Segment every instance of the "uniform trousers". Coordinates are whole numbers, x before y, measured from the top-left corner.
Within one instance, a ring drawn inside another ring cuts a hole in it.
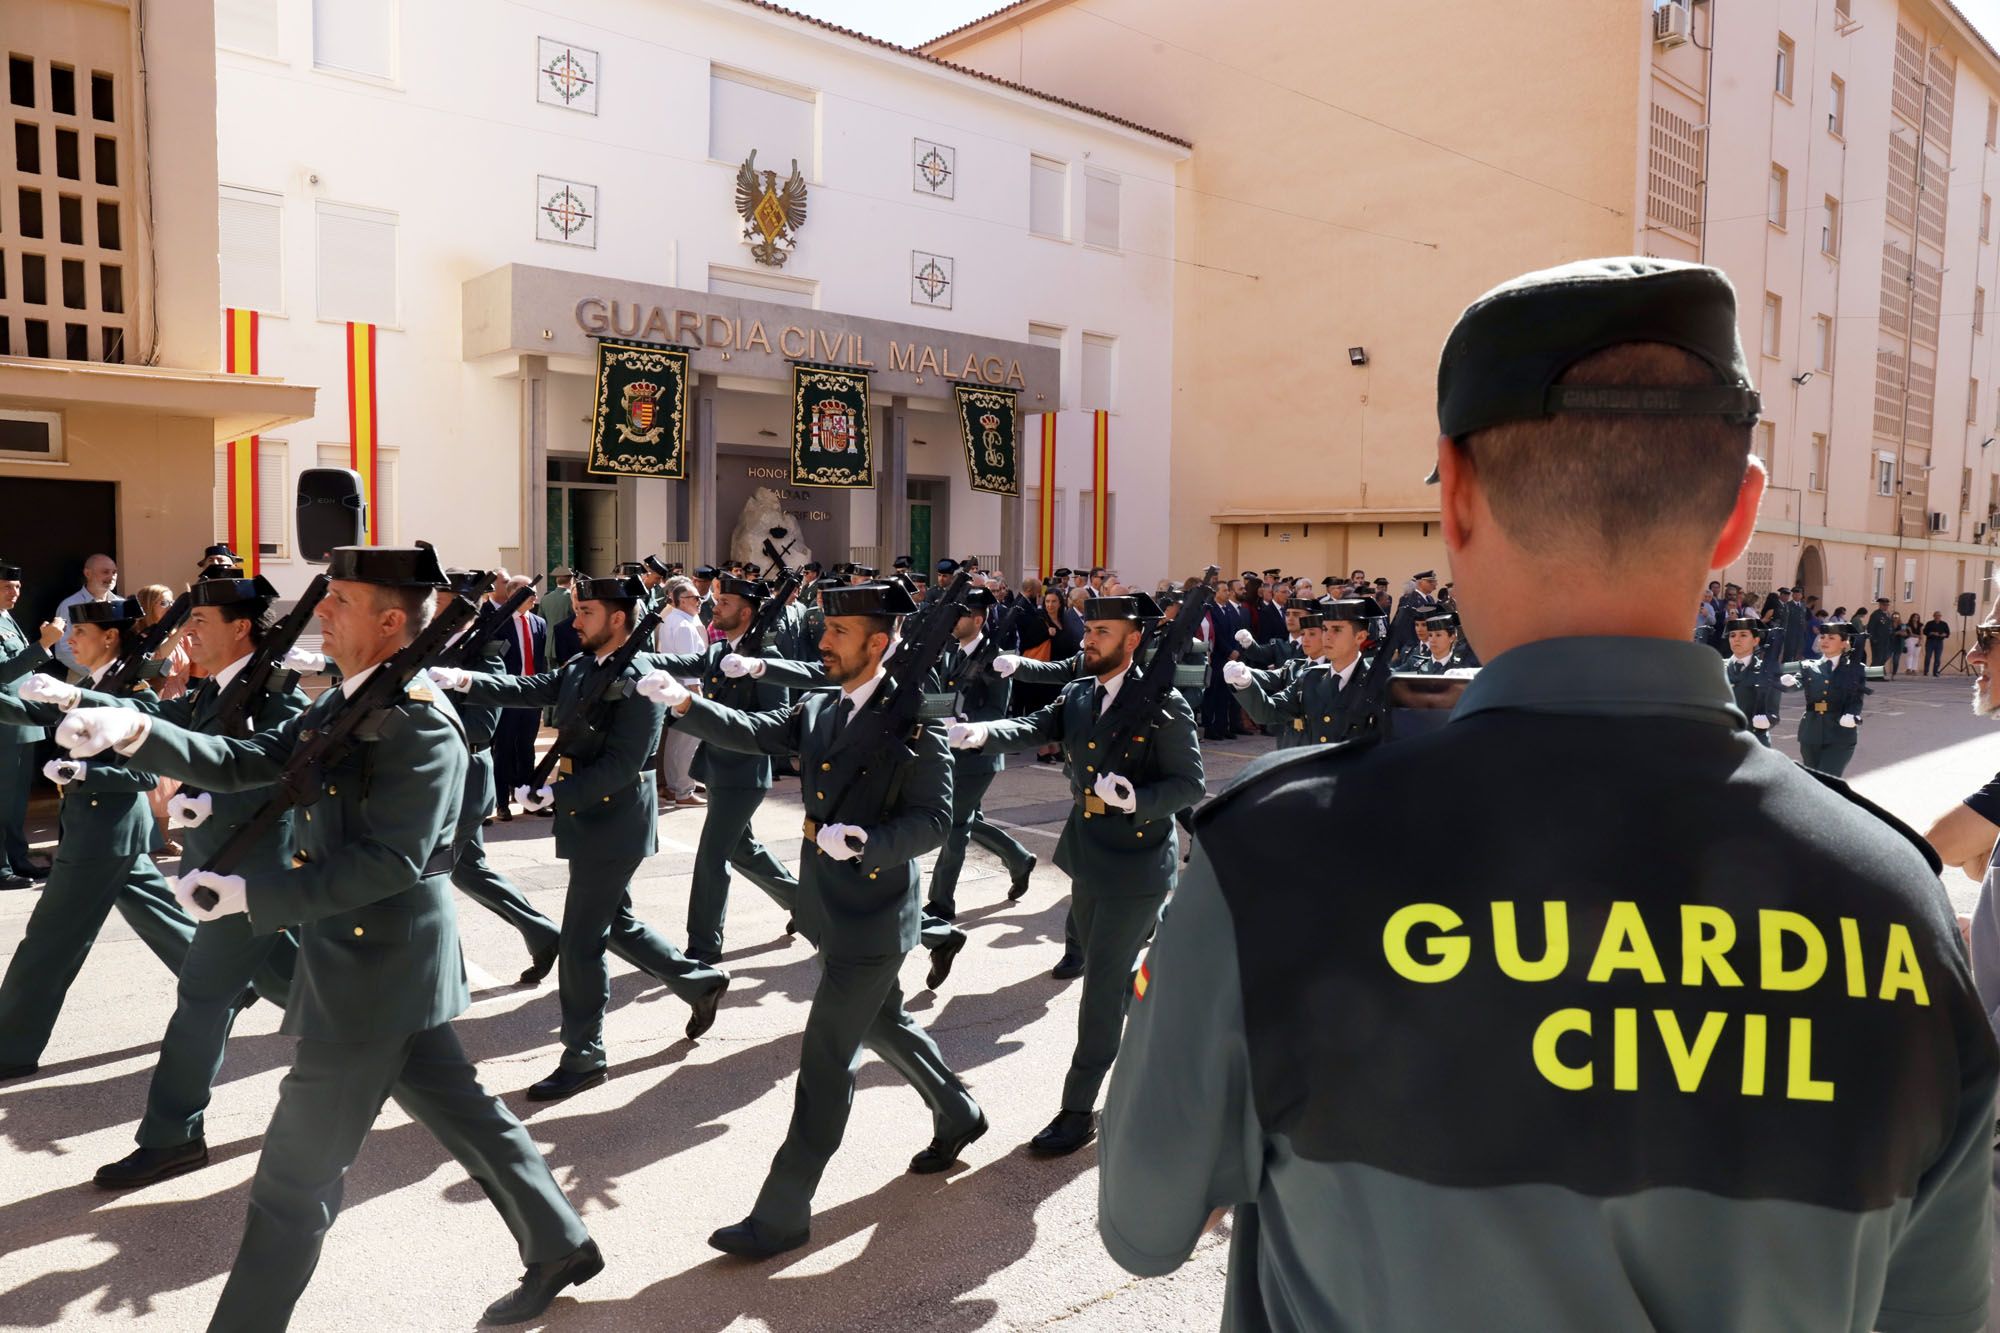
[[[0,740],[0,873],[10,868],[25,875],[29,869],[30,850],[26,837],[26,812],[35,772],[36,741]]]
[[[283,1329],[315,1268],[325,1236],[340,1208],[344,1178],[387,1097],[392,1097],[452,1154],[492,1200],[515,1239],[523,1264],[553,1261],[580,1247],[589,1234],[557,1185],[533,1140],[506,1106],[482,1087],[449,1022],[418,1032],[349,1043],[302,1037],[265,1137],[251,1192],[248,1220],[239,1251],[210,1326],[211,1332]]]
[[[725,975],[713,967],[683,955],[663,937],[633,916],[629,888],[631,880],[644,857],[571,859],[569,884],[560,931],[559,995],[561,1008],[562,1068],[573,1072],[605,1068],[607,1063],[602,1027],[610,996],[610,978],[605,956],[608,949],[665,984],[677,997],[690,1004],[725,983]]]
[[[1081,887],[1072,892],[1071,912],[1085,964],[1079,1006],[1077,1043],[1064,1084],[1063,1111],[1094,1111],[1101,1086],[1116,1057],[1132,989],[1132,976],[1141,949],[1156,924],[1166,892],[1133,896],[1103,896]]]
[[[1018,841],[983,818],[980,806],[998,771],[987,765],[957,765],[954,771],[952,823],[932,871],[927,900],[927,910],[946,919],[955,914],[955,891],[969,841],[974,841],[1004,862],[1010,876],[1017,876],[1029,867],[1030,853]]]
[[[1820,715],[1809,714],[1801,719],[1798,734],[1802,762],[1809,768],[1835,776],[1843,774],[1856,749],[1856,729],[1841,728],[1829,713],[1823,720]]]
[[[47,1044],[67,992],[113,906],[168,969],[178,974],[194,934],[194,923],[182,910],[148,854],[87,858],[66,856],[61,846],[0,987],[0,1065],[37,1064]]]
[[[723,786],[710,782],[693,873],[687,916],[688,952],[699,958],[721,957],[730,877],[727,868],[733,866],[779,903],[788,905],[797,891],[798,881],[751,832],[751,821],[766,795],[766,788]]]
[[[484,848],[482,821],[491,806],[490,795],[495,789],[492,773],[494,760],[489,746],[471,750],[464,803],[461,807],[460,828],[468,831],[457,847],[450,879],[454,886],[517,930],[532,955],[557,946],[558,926],[530,905],[517,887],[488,864]]]
[[[808,1227],[811,1201],[826,1165],[842,1139],[853,1101],[854,1074],[863,1048],[870,1049],[909,1081],[931,1109],[936,1137],[952,1137],[970,1128],[981,1112],[963,1084],[947,1066],[932,1037],[904,1010],[898,978],[903,953],[855,957],[836,956],[820,951],[821,974],[805,1025],[793,1112],[788,1129],[750,1216],[777,1234],[794,1234]]]
[[[167,1027],[149,1087],[146,1110],[134,1139],[144,1148],[173,1148],[202,1135],[205,1110],[211,1099],[213,1083],[222,1065],[226,1042],[246,986],[281,1008],[287,1001],[298,952],[296,941],[288,932],[254,934],[247,915],[232,915],[197,924],[178,974],[175,1009]]]

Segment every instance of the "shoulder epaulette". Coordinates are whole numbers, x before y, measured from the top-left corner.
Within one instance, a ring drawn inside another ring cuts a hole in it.
[[[411,678],[405,688],[406,697],[415,702],[428,704],[435,703],[438,698],[433,684],[424,674],[420,673]]]
[[[1809,768],[1800,763],[1801,768],[1826,787],[1872,815],[1895,831],[1916,848],[1924,858],[1934,874],[1942,874],[1944,866],[1940,856],[1925,838],[1895,815],[1854,790],[1841,778]]]
[[[1343,741],[1269,753],[1252,762],[1234,777],[1222,790],[1196,810],[1192,821],[1197,825],[1204,823],[1250,788],[1261,784],[1264,779],[1281,772],[1291,777],[1292,771],[1310,765],[1348,762],[1376,746],[1382,739],[1379,732],[1368,732]]]

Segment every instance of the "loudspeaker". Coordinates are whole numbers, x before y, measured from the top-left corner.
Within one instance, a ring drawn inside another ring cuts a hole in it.
[[[1977,595],[1972,592],[1963,592],[1958,595],[1956,610],[1961,617],[1969,617],[1977,613]]]
[[[311,468],[300,471],[296,491],[298,545],[306,562],[326,564],[334,547],[362,545],[366,510],[359,473],[344,468]]]

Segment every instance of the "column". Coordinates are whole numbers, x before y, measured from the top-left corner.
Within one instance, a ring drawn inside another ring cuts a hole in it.
[[[881,567],[886,575],[896,556],[908,553],[909,537],[908,472],[908,417],[907,398],[897,395],[885,411],[876,467],[878,534]],[[934,545],[942,538],[934,533]]]
[[[999,556],[1001,572],[1008,578],[1010,586],[1015,586],[1026,568],[1024,523],[1025,509],[1022,500],[1017,496],[1001,496],[1000,501],[1000,541]]]
[[[723,539],[717,529],[717,380],[713,374],[700,374],[697,378],[694,394],[694,436],[689,468],[688,539],[690,543],[691,566],[711,562],[727,554],[722,548]]]
[[[520,428],[521,440],[520,517],[519,530],[521,546],[518,572],[544,573],[549,545],[547,526],[548,383],[547,357],[539,355],[523,355],[520,359]]]

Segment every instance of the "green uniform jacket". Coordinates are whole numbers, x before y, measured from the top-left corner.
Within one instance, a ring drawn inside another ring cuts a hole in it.
[[[1309,665],[1277,693],[1267,693],[1253,672],[1252,684],[1236,693],[1246,713],[1261,724],[1280,726],[1293,735],[1292,745],[1327,744],[1339,739],[1332,731],[1339,716],[1339,704],[1349,691],[1357,689],[1368,671],[1369,660],[1364,657],[1356,660],[1344,689],[1339,686],[1331,665],[1322,660]]]
[[[57,858],[70,861],[130,856],[150,852],[156,825],[144,794],[156,785],[155,773],[107,753],[88,760],[84,777],[62,787]],[[61,721],[63,714],[52,706],[26,702],[10,691],[0,693],[0,721],[51,729]],[[138,683],[132,692],[150,695],[150,688]],[[98,696],[110,704],[125,700]]]
[[[28,637],[13,618],[12,612],[0,612],[0,685],[5,685],[26,675],[51,658],[38,642]],[[43,739],[43,728],[34,722],[15,722],[0,718],[0,743],[31,744]]]
[[[543,616],[551,631],[560,622],[570,618],[573,612],[573,595],[570,589],[558,587],[551,589],[539,598],[534,610]]]
[[[678,678],[699,678],[701,696],[728,708],[749,712],[762,712],[786,708],[791,694],[777,680],[726,677],[720,669],[721,658],[734,651],[726,640],[717,640],[701,654],[640,654],[636,661],[643,671],[663,670]],[[689,768],[692,777],[710,787],[767,790],[773,782],[771,759],[765,753],[736,753],[725,747],[703,744]],[[778,660],[775,647],[761,655],[767,660]]]
[[[372,1041],[434,1028],[465,1010],[469,999],[448,873],[467,760],[460,724],[451,705],[420,676],[404,700],[379,716],[375,741],[365,741],[320,775],[319,797],[297,812],[294,828],[300,865],[246,876],[249,921],[259,935],[297,926],[301,954],[282,1028],[289,1035],[339,1042]],[[335,716],[346,700],[338,688],[328,690],[296,717],[244,740],[205,736],[157,721],[133,761],[212,791],[235,791],[277,784],[294,749]]]
[[[1097,813],[1086,806],[1098,803],[1092,788],[1101,771],[1099,746],[1111,740],[1106,715],[1092,716],[1094,677],[1071,681],[1052,704],[1024,717],[990,723],[985,748],[1000,754],[1016,753],[1053,742],[1062,744],[1074,803],[1055,851],[1055,864],[1074,880],[1078,889],[1108,896],[1143,896],[1164,893],[1178,864],[1174,814],[1195,805],[1205,794],[1204,773],[1192,710],[1178,691],[1168,691],[1162,702],[1163,719],[1144,746],[1145,755],[1136,772],[1122,772],[1135,788],[1136,810],[1129,814],[1114,810]],[[1138,676],[1129,674],[1121,689],[1137,688]]]
[[[675,723],[714,745],[737,751],[800,755],[804,816],[815,825],[835,820],[867,829],[865,852],[856,860],[838,861],[825,855],[809,837],[802,843],[796,916],[802,932],[833,956],[864,957],[906,952],[917,945],[921,918],[918,857],[942,846],[950,827],[953,789],[951,760],[939,728],[919,725],[900,761],[860,779],[872,789],[866,795],[843,801],[841,791],[813,785],[813,778],[829,772],[846,736],[832,737],[841,697],[838,693],[810,694],[788,708],[752,714],[725,708],[697,698]],[[886,680],[877,691],[892,688]]]
[[[656,776],[650,762],[661,733],[664,707],[638,693],[635,683],[642,672],[637,659],[607,691],[580,746],[564,756],[561,776],[554,783],[556,856],[565,860],[614,859],[653,855],[658,843]],[[586,682],[604,668],[586,652],[553,671],[530,676],[475,676],[464,697],[473,703],[554,709],[554,725],[563,729],[577,714]]]
[[[951,692],[954,697],[954,717],[973,722],[995,722],[1006,718],[1011,694],[1012,682],[988,670],[976,671],[971,654],[964,653],[956,642],[947,646],[938,663],[936,684],[941,692]],[[953,757],[956,770],[998,772],[1004,765],[1004,757],[1000,752],[983,749],[954,751]]]

